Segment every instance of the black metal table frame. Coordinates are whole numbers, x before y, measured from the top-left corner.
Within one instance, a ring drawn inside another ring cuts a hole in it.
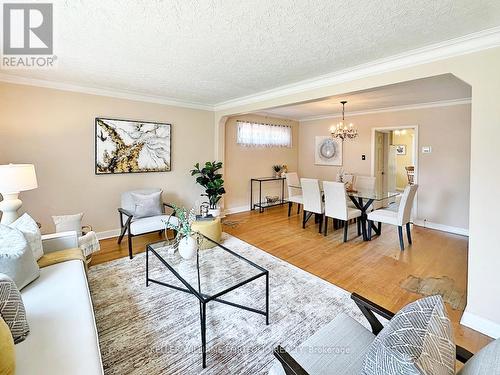
[[[367,233],[367,214],[366,212],[370,206],[374,201],[374,199],[368,199],[365,205],[362,197],[357,197],[350,195],[348,195],[351,200],[354,204],[362,213],[359,218],[361,222],[361,226],[363,241],[369,241],[370,239]],[[378,236],[381,232],[381,227],[380,222],[378,228],[372,223],[372,228]]]
[[[208,302],[213,301],[221,303],[255,313],[265,315],[266,319],[266,325],[269,325],[269,271],[207,237],[202,235],[206,239],[214,243],[224,250],[260,270],[261,272],[253,276],[248,279],[226,289],[211,296],[201,293],[201,289],[199,269],[199,253],[197,253],[198,287],[198,291],[191,286],[187,281],[183,279],[175,269],[167,262],[150,246],[154,245],[149,243],[146,247],[146,287],[148,287],[150,282],[157,284],[193,295],[199,299],[201,331],[202,351],[202,366],[206,369],[206,306]],[[264,311],[224,300],[218,298],[223,295],[255,280],[264,276],[266,279],[266,310]],[[152,252],[174,275],[187,289],[173,285],[157,280],[149,278],[149,252]]]
[[[255,210],[255,207],[259,207],[259,212],[262,213],[266,207],[267,208],[285,204],[287,202],[285,199],[285,182],[286,178],[282,177],[268,177],[266,178],[252,178],[250,182],[251,182],[250,191],[250,208],[252,211]],[[281,197],[279,201],[273,204],[265,204],[262,200],[262,182],[275,181],[279,181],[280,179],[282,183],[281,190]],[[253,202],[253,186],[254,182],[259,182],[259,201],[257,204]]]

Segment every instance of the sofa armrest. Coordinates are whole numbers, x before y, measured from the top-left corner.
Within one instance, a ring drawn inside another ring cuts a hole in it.
[[[78,239],[76,231],[69,231],[63,232],[50,234],[42,236],[42,244],[44,253],[46,254],[61,250],[76,248],[78,248]]]

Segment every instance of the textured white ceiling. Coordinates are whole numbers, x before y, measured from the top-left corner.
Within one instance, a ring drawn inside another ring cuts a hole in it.
[[[274,108],[259,112],[260,114],[279,117],[291,118],[300,120],[317,117],[341,114],[342,108],[340,101],[347,100],[346,109],[346,116],[350,113],[383,109],[393,107],[408,106],[471,98],[472,93],[471,86],[450,74],[443,75],[410,81],[357,92],[343,94],[309,102]]]
[[[58,57],[58,68],[53,70],[8,71],[8,73],[33,78],[115,90],[122,90],[211,105],[339,70],[420,47],[500,25],[500,0],[370,0],[358,1],[322,0],[248,0],[242,1],[148,0],[108,1],[100,0],[54,0],[55,53]]]

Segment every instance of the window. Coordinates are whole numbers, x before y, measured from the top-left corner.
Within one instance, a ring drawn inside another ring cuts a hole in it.
[[[246,146],[278,147],[292,147],[292,130],[291,126],[256,123],[253,122],[237,121],[237,143]]]

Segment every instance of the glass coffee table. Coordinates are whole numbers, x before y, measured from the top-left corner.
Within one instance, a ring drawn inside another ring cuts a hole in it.
[[[263,268],[224,246],[205,236],[201,235],[205,240],[212,242],[217,246],[210,249],[198,251],[197,256],[192,259],[184,260],[177,251],[170,253],[168,241],[162,241],[147,245],[146,250],[146,286],[153,283],[194,295],[198,299],[201,325],[202,359],[203,368],[206,368],[206,304],[212,301],[221,303],[266,316],[266,325],[269,325],[269,272]],[[261,277],[265,277],[265,310],[261,310],[225,300],[220,297]],[[168,276],[164,271],[174,275],[183,286],[176,286],[162,280],[163,276]],[[150,254],[161,263],[159,271],[157,267],[154,272],[150,270]]]

